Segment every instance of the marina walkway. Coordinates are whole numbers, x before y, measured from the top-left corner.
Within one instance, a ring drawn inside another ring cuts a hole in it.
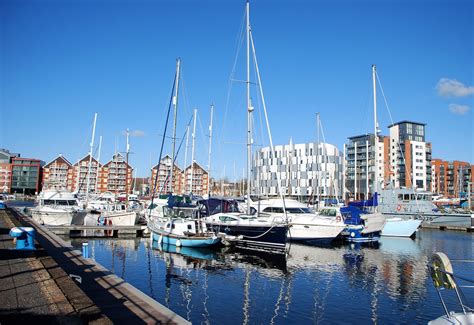
[[[162,323],[169,324],[187,324],[185,320],[92,260],[83,258],[80,252],[74,250],[60,238],[32,220],[13,210],[0,210],[0,324],[30,321],[38,322],[78,324],[84,323],[103,324],[117,323],[150,324]],[[9,234],[10,228],[21,225],[36,228],[37,251],[22,251],[12,250],[14,243]],[[71,279],[72,274],[80,283]]]

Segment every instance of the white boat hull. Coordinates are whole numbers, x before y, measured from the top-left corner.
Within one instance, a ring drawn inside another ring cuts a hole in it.
[[[298,241],[311,242],[329,242],[338,236],[345,227],[345,225],[339,225],[341,226],[333,225],[335,226],[327,225],[296,224],[290,223],[290,226],[288,234],[290,240]]]
[[[410,219],[405,219],[393,217],[391,218],[387,218],[384,228],[382,230],[382,236],[403,237],[409,237],[413,236],[421,224],[422,220]]]
[[[57,226],[69,225],[74,224],[82,224],[84,217],[86,213],[82,211],[68,211],[60,210],[56,211],[53,209],[31,209],[31,215],[33,219],[39,223],[44,225]]]
[[[135,226],[137,219],[137,213],[133,211],[126,211],[122,212],[102,212],[101,214],[97,214],[89,213],[85,219],[84,225],[95,225],[99,224],[111,226]]]

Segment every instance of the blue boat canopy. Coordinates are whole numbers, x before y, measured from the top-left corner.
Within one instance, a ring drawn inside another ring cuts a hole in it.
[[[374,206],[378,206],[378,193],[374,193],[373,197],[369,200],[366,200],[349,202],[349,206],[358,207],[365,207]]]

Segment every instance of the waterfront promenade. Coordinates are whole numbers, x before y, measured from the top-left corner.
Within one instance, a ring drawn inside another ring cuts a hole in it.
[[[122,323],[152,323],[187,324],[185,320],[92,260],[83,258],[79,251],[72,249],[66,242],[43,227],[13,210],[1,210],[0,215],[0,289],[0,323],[3,324],[29,321],[53,323],[95,323],[99,324]],[[22,251],[14,250],[14,241],[9,235],[10,228],[21,226],[33,226],[36,230],[37,249],[33,251]],[[73,280],[72,276],[81,281]]]

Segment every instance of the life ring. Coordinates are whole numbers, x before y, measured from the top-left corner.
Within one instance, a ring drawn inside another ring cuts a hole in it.
[[[401,211],[402,207],[400,204],[397,206],[397,212]]]
[[[435,287],[443,287],[446,289],[453,289],[457,286],[452,276],[453,272],[451,263],[447,255],[441,252],[436,252],[432,257],[430,263],[431,276]]]
[[[341,216],[336,216],[336,221],[339,222],[342,220]]]
[[[99,226],[100,225],[104,225],[106,224],[105,221],[106,223],[106,218],[101,215],[103,214],[100,214],[97,220]]]

